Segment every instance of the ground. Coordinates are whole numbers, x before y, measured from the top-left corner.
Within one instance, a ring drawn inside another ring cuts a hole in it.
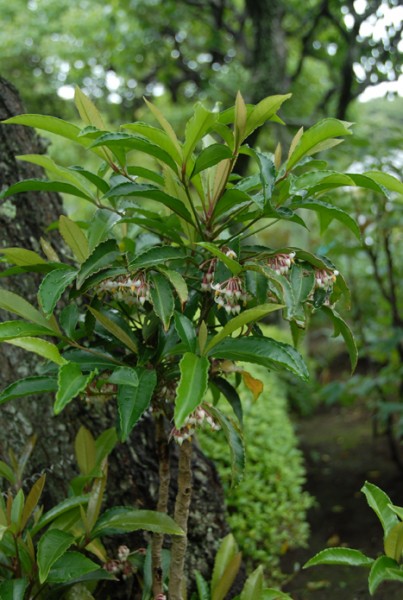
[[[380,486],[397,505],[403,505],[403,475],[390,458],[386,437],[374,436],[371,417],[367,409],[361,405],[347,408],[333,407],[296,423],[296,430],[306,458],[307,476],[307,489],[316,499],[316,504],[309,514],[311,533],[309,549],[287,552],[283,560],[283,569],[291,576],[284,589],[296,600],[357,600],[370,599],[367,583],[368,570],[361,568],[347,568],[336,566],[323,566],[302,570],[301,566],[317,552],[327,547],[343,545],[360,550],[370,556],[375,557],[382,553],[382,530],[376,515],[368,506],[360,489],[366,480]],[[375,600],[403,600],[403,584],[384,582],[375,594]]]

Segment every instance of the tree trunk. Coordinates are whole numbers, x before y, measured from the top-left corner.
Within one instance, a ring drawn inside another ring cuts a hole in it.
[[[0,439],[0,458],[7,461],[7,450],[12,447],[18,456],[30,435],[37,434],[38,440],[26,472],[25,490],[30,485],[32,474],[47,472],[44,499],[47,509],[66,495],[68,482],[77,472],[73,455],[73,441],[80,425],[84,425],[96,436],[116,422],[115,403],[111,402],[97,406],[74,401],[56,418],[52,412],[52,398],[48,396],[35,396],[10,402],[0,407],[0,431],[4,432]],[[152,417],[146,416],[137,426],[126,444],[119,444],[111,455],[108,475],[107,505],[130,505],[153,510],[157,503],[158,479],[158,462]],[[214,465],[196,448],[194,454],[194,488],[189,525],[189,549],[187,566],[190,576],[196,568],[209,577],[218,541],[228,532],[225,516],[223,492]],[[23,193],[0,203],[0,247],[20,246],[40,252],[39,240],[47,226],[58,219],[63,210],[61,199],[56,193]],[[43,171],[37,166],[16,160],[15,156],[21,154],[42,153],[45,144],[31,129],[21,126],[0,125],[0,180],[5,187],[21,179],[32,177],[43,177]],[[0,344],[1,388],[22,377],[35,374],[38,363],[37,357],[9,344]],[[11,278],[6,277],[0,282],[2,287],[15,292],[34,303],[40,278],[35,275],[26,274]],[[24,112],[16,90],[0,77],[0,120]],[[136,598],[136,589],[127,590],[127,581],[119,592],[115,586],[111,592],[113,598]],[[125,543],[132,549],[145,545],[147,541],[141,534],[125,537]],[[177,452],[172,451],[172,480],[176,480]],[[57,251],[63,253],[57,232],[52,242]],[[170,507],[174,504],[175,483],[170,487]],[[16,317],[0,311],[0,321]]]

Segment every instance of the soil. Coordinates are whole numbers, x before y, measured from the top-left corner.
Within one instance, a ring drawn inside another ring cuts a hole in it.
[[[284,556],[282,567],[290,579],[283,589],[291,595],[294,600],[357,600],[370,599],[367,582],[368,572],[366,568],[330,566],[318,566],[303,570],[301,565],[325,547],[344,546],[357,549],[372,557],[376,557],[383,553],[383,538],[381,525],[360,490],[366,480],[382,488],[396,505],[403,505],[403,475],[391,458],[386,437],[374,434],[371,416],[364,406],[334,407],[296,423],[296,430],[306,459],[307,477],[307,489],[317,500],[309,515],[311,534],[308,548],[289,552]],[[383,582],[375,594],[376,600],[403,600],[403,585],[395,582]]]

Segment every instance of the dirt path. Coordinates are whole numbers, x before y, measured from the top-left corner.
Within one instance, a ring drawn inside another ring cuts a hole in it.
[[[383,437],[373,438],[371,420],[367,410],[359,407],[339,408],[324,411],[320,414],[298,422],[296,429],[306,458],[307,474],[307,489],[317,500],[316,506],[310,511],[311,538],[308,549],[288,553],[283,559],[283,569],[290,574],[290,581],[284,589],[296,600],[362,600],[371,598],[367,585],[368,570],[364,569],[329,566],[301,570],[300,566],[317,552],[327,547],[344,545],[361,550],[367,555],[375,557],[382,552],[382,530],[376,516],[368,506],[360,489],[366,480],[378,485],[389,495],[395,504],[403,505],[403,477],[391,460],[386,441]],[[379,587],[375,596],[376,600],[403,600],[403,584],[385,583]]]

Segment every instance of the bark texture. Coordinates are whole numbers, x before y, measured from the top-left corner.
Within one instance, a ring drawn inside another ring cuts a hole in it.
[[[44,501],[48,508],[66,495],[68,481],[77,473],[73,455],[73,441],[80,425],[84,425],[96,436],[115,423],[116,411],[114,403],[86,405],[77,401],[71,403],[57,418],[52,415],[52,398],[36,396],[11,402],[0,407],[0,458],[5,460],[10,446],[18,455],[30,435],[36,434],[38,438],[26,475],[26,487],[37,472],[47,472]],[[110,459],[107,489],[107,505],[134,505],[140,508],[153,509],[157,506],[158,478],[158,454],[155,442],[153,419],[147,416],[135,428],[128,443],[118,445]],[[187,568],[190,574],[196,568],[208,577],[218,542],[228,531],[224,513],[224,500],[221,486],[214,466],[196,447],[193,460],[195,488],[192,501],[189,525],[189,545]],[[44,233],[45,228],[57,219],[63,211],[60,196],[52,193],[26,193],[0,202],[0,247],[19,246],[40,252],[38,240]],[[43,177],[43,171],[34,165],[15,160],[17,155],[43,152],[44,144],[31,129],[21,126],[0,125],[0,184],[2,188],[26,177]],[[38,363],[37,357],[8,344],[0,344],[0,360],[1,388],[22,377],[35,374]],[[0,286],[16,292],[34,304],[39,280],[37,276],[26,274],[11,278],[7,277],[0,280]],[[16,91],[5,79],[0,78],[0,120],[25,112]],[[123,585],[122,590],[104,591],[114,598],[136,598],[135,585],[129,592]],[[149,541],[140,535],[133,535],[123,541],[133,549]],[[176,480],[178,458],[175,449],[171,453],[173,481]],[[63,253],[58,234],[52,239],[45,234],[59,252]],[[170,486],[169,501],[172,511],[176,492],[174,483]],[[0,310],[0,321],[16,317]]]

